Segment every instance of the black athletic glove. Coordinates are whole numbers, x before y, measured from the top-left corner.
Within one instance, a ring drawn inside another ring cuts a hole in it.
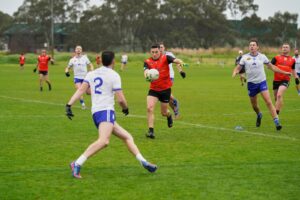
[[[37,68],[34,68],[33,70],[34,74],[37,70]]]
[[[125,115],[126,117],[129,113],[129,109],[127,107],[126,109],[122,109],[122,111]]]
[[[70,77],[70,73],[68,72],[65,73],[66,77]]]
[[[299,78],[296,78],[295,80],[295,84],[298,85],[299,85]]]
[[[185,78],[186,77],[186,73],[182,71],[181,70],[180,74],[182,78]]]
[[[71,109],[71,105],[66,104],[66,108],[65,106],[66,111],[66,115],[71,121],[73,116],[74,118],[74,116]]]

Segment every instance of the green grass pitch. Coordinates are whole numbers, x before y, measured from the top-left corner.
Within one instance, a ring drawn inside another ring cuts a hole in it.
[[[143,60],[148,54],[129,54],[128,70],[120,72],[124,92],[129,104],[130,115],[126,117],[121,114],[120,109],[116,104],[117,121],[132,134],[143,155],[150,161],[158,165],[157,173],[151,174],[142,168],[137,161],[127,150],[121,141],[112,136],[110,144],[105,150],[88,160],[82,169],[83,180],[72,179],[68,164],[82,153],[89,144],[97,138],[97,132],[93,124],[90,111],[80,109],[79,101],[73,109],[75,117],[71,122],[65,115],[64,106],[75,90],[71,78],[66,78],[63,71],[71,54],[58,54],[55,65],[50,67],[50,78],[54,88],[50,93],[45,85],[43,93],[39,91],[37,74],[31,72],[35,65],[35,55],[29,55],[24,70],[19,70],[17,55],[1,56],[0,63],[0,199],[142,199],[229,199],[274,199],[300,199],[300,98],[297,94],[293,80],[285,96],[285,105],[280,115],[283,131],[277,132],[264,103],[260,100],[260,105],[264,114],[261,128],[255,128],[255,114],[251,108],[246,88],[241,86],[238,79],[231,79],[234,56],[219,55],[203,57],[202,63],[196,63],[197,56],[179,56],[191,65],[185,69],[188,78],[182,79],[177,72],[173,92],[180,102],[181,119],[175,121],[172,129],[167,128],[166,119],[160,116],[159,105],[157,105],[155,128],[157,138],[151,141],[144,136],[147,130],[146,119],[146,99],[148,84],[143,77]],[[267,69],[268,85],[271,89],[272,72]],[[243,126],[243,131],[235,130],[235,126]],[[90,98],[86,96],[87,106],[90,106]],[[120,64],[118,59],[116,67],[118,72]],[[89,58],[94,61],[94,55]]]

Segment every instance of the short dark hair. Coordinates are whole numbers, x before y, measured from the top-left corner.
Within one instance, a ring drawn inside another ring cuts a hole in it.
[[[104,66],[108,66],[112,64],[113,61],[115,56],[114,52],[110,51],[103,51],[101,56],[102,62],[102,63]]]
[[[258,42],[257,38],[251,38],[249,42],[249,43],[254,42],[255,42],[258,47]]]
[[[151,50],[153,48],[160,48],[160,45],[158,44],[154,44],[151,46]]]

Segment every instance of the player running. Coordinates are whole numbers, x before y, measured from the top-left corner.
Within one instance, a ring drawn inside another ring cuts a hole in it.
[[[295,49],[294,54],[295,54],[293,58],[295,59],[295,70],[298,76],[299,77],[300,77],[300,58],[299,54],[298,49]],[[295,82],[297,91],[299,96],[300,96],[300,91],[299,78],[297,78],[296,77]]]
[[[150,172],[156,172],[157,166],[148,162],[142,155],[134,142],[133,137],[115,121],[114,102],[114,94],[122,109],[122,112],[127,116],[129,112],[126,100],[121,88],[121,80],[119,74],[113,70],[115,62],[114,57],[114,53],[110,51],[104,51],[101,56],[103,65],[102,67],[88,73],[79,89],[74,94],[66,106],[66,114],[70,119],[74,116],[71,109],[71,105],[77,100],[86,92],[90,89],[92,101],[92,110],[94,122],[98,130],[99,138],[87,148],[83,154],[75,161],[71,163],[72,175],[76,178],[81,178],[80,171],[81,167],[85,162],[89,158],[104,148],[109,144],[110,137],[112,133],[122,140],[123,140],[129,150],[136,158],[140,162],[142,166]]]
[[[146,136],[152,139],[156,138],[155,137],[154,132],[154,111],[156,103],[159,101],[161,102],[161,115],[167,117],[167,123],[169,128],[173,126],[172,114],[169,112],[168,107],[170,100],[172,83],[170,77],[170,71],[169,64],[174,63],[178,64],[182,66],[183,65],[183,61],[179,59],[172,57],[168,55],[162,55],[159,50],[160,46],[158,44],[152,46],[150,51],[151,57],[145,60],[144,65],[144,76],[147,81],[147,73],[149,69],[157,69],[159,72],[159,78],[156,80],[151,82],[150,87],[147,98],[147,116],[148,126],[149,130]],[[186,76],[185,72],[181,71],[180,73],[182,77]]]
[[[245,77],[245,69],[244,66],[240,71],[239,73],[241,84],[242,87],[247,81]],[[242,57],[243,53],[243,51],[241,50],[238,51],[239,55],[240,56],[236,57],[235,61],[235,65],[236,67],[239,63]]]
[[[172,109],[174,113],[176,120],[179,116],[179,103],[177,99],[171,93],[169,105]],[[165,51],[165,47],[164,43],[161,42],[159,45],[160,45],[160,51],[162,55],[166,55],[170,56],[174,58],[176,58],[174,54],[173,53],[169,51]],[[170,73],[170,78],[173,86],[175,75],[174,70],[171,62],[169,65]],[[183,71],[181,65],[176,65],[179,71],[182,78],[185,78],[185,73],[180,73]]]
[[[19,58],[20,70],[23,70],[24,68],[25,61],[25,57],[24,53],[21,53]]]
[[[292,73],[295,78],[296,82],[299,81],[297,73],[295,71],[295,59],[293,58],[289,55],[290,51],[290,45],[286,43],[285,42],[282,46],[281,51],[282,51],[281,55],[278,55],[273,58],[271,62],[275,66],[283,71]],[[273,85],[273,89],[275,100],[275,106],[277,114],[279,114],[282,108],[283,104],[283,96],[285,92],[289,86],[290,80],[290,76],[282,74],[282,73],[275,72],[274,75]]]
[[[283,71],[279,69],[275,66],[270,63],[268,59],[265,55],[258,52],[259,47],[257,39],[251,39],[249,45],[250,53],[243,55],[240,62],[234,70],[232,76],[235,77],[239,72],[244,65],[247,79],[248,94],[253,108],[257,115],[256,123],[256,127],[260,127],[261,123],[262,115],[258,105],[257,95],[260,93],[268,108],[270,112],[276,127],[276,130],[281,130],[282,127],[279,121],[279,119],[274,106],[272,103],[267,85],[266,79],[266,75],[264,69],[264,64],[267,65],[270,70],[288,75],[292,73]]]
[[[47,53],[45,49],[44,48],[41,52],[41,56],[40,54],[38,57],[37,67],[33,70],[34,74],[37,70],[38,68],[39,75],[39,79],[40,91],[43,91],[43,81],[45,81],[48,85],[49,92],[50,90],[51,92],[52,88],[49,78],[48,71],[48,67],[49,61],[52,61],[53,63],[53,59],[50,56],[45,53]]]
[[[89,65],[91,71],[94,70],[93,64],[90,61],[87,56],[82,54],[82,47],[80,46],[76,46],[75,51],[75,55],[74,57],[70,59],[69,63],[65,70],[65,74],[68,78],[70,75],[70,71],[69,73],[70,68],[73,68],[74,74],[74,81],[75,87],[76,89],[80,88],[81,85],[87,73],[87,65]],[[82,109],[86,109],[86,107],[84,101],[83,96],[81,96],[80,101],[80,103],[82,107]]]

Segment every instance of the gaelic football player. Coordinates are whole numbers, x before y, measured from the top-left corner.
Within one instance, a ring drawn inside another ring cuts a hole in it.
[[[286,43],[282,44],[281,52],[282,50],[281,55],[278,55],[273,58],[271,62],[275,66],[283,71],[289,72],[293,74],[296,80],[297,81],[299,77],[295,71],[295,59],[293,58],[289,55],[290,51],[290,45]],[[283,96],[285,92],[289,86],[290,80],[290,76],[282,74],[282,73],[275,72],[274,75],[273,85],[273,89],[275,100],[275,106],[277,114],[281,111],[283,104]]]
[[[113,70],[115,62],[114,53],[110,51],[104,51],[101,56],[103,66],[95,70],[88,73],[79,89],[74,94],[66,106],[66,114],[70,119],[74,116],[70,107],[90,88],[92,101],[92,110],[94,122],[98,130],[99,138],[87,148],[83,154],[75,161],[70,164],[73,177],[77,178],[81,178],[80,171],[81,167],[85,162],[89,158],[106,147],[109,143],[110,137],[112,133],[122,140],[130,151],[142,165],[146,169],[150,172],[156,172],[157,166],[148,162],[142,155],[134,142],[133,138],[130,133],[129,133],[116,122],[114,107],[114,96],[116,96],[118,102],[121,107],[124,114],[128,116],[129,112],[127,102],[121,88],[121,79],[118,73]]]
[[[70,75],[70,71],[69,73],[70,68],[73,68],[74,76],[74,81],[75,87],[76,89],[80,88],[81,85],[87,73],[87,64],[88,66],[89,64],[91,72],[94,68],[93,65],[90,61],[87,56],[82,54],[82,47],[80,46],[76,46],[75,51],[75,56],[72,58],[70,60],[68,65],[65,69],[65,73],[68,78]],[[83,96],[81,96],[80,101],[82,108],[82,109],[86,109],[86,107],[84,101]]]
[[[154,109],[157,102],[160,101],[161,103],[161,114],[167,118],[167,123],[170,129],[173,125],[172,114],[169,112],[168,107],[170,101],[172,82],[170,76],[170,71],[169,64],[172,63],[178,64],[182,66],[183,65],[183,61],[179,59],[166,55],[161,54],[160,50],[160,46],[157,44],[152,46],[150,51],[151,57],[145,60],[144,65],[144,76],[147,81],[147,71],[150,69],[157,69],[159,72],[159,78],[156,80],[151,82],[150,87],[147,98],[147,109],[148,133],[145,135],[153,140],[155,138],[154,131]],[[185,72],[180,71],[181,76],[184,77],[186,76]]]
[[[299,54],[298,49],[295,49],[294,54],[295,54],[293,58],[295,59],[295,70],[298,76],[299,77],[300,77],[300,58]],[[297,91],[299,96],[300,96],[300,91],[299,78],[298,78],[295,79],[296,87]]]

